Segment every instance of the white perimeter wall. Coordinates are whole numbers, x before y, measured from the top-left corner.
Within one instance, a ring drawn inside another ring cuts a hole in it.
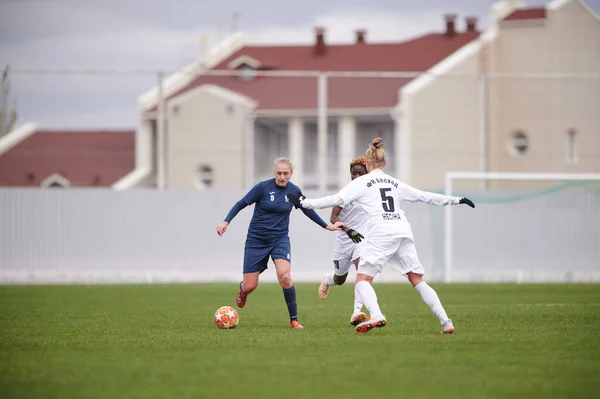
[[[240,190],[169,190],[165,191],[145,190],[116,191],[100,189],[0,189],[0,283],[56,283],[87,282],[97,283],[180,282],[235,282],[241,279],[244,242],[253,207],[246,208],[236,217],[223,237],[216,235],[216,228],[233,204],[246,193]],[[479,204],[474,211],[463,205],[455,209],[453,281],[513,282],[518,281],[600,281],[600,191],[575,192],[569,191],[517,201],[495,201],[473,193],[473,199]],[[331,268],[331,257],[335,234],[322,229],[296,209],[291,216],[292,276],[295,281],[319,281]],[[423,204],[404,203],[403,207],[412,225],[420,258],[430,281],[443,280],[443,209]],[[377,280],[381,282],[406,281],[396,270],[386,270]],[[260,281],[277,281],[271,261]],[[329,210],[320,210],[320,215],[329,220]]]

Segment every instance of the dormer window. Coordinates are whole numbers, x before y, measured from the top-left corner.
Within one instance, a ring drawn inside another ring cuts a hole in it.
[[[251,66],[246,64],[242,64],[242,65],[237,68],[237,69],[241,71],[240,76],[239,74],[239,79],[245,81],[252,80],[256,75],[256,69]]]
[[[256,59],[246,55],[242,55],[232,60],[228,65],[229,69],[239,70],[240,72],[239,79],[245,81],[252,80],[256,75],[256,71],[262,68],[262,63]]]
[[[71,184],[69,180],[62,176],[62,175],[55,173],[43,180],[40,185],[43,188],[70,188]]]

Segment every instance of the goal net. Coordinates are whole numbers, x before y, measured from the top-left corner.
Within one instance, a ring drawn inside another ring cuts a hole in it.
[[[465,206],[444,207],[444,280],[450,282],[600,282],[600,174],[560,174],[451,172],[446,175],[445,194],[470,197],[476,204],[475,210]]]

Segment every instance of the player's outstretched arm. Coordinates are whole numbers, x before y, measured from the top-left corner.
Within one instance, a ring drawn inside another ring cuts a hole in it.
[[[336,231],[341,230],[347,226],[340,221],[339,222],[335,222],[337,223],[327,225],[326,229],[330,231]]]
[[[330,231],[335,231],[340,229],[345,226],[341,221],[332,224],[328,224],[313,210],[311,210],[300,207],[303,213],[308,217],[314,222],[324,228]],[[288,197],[289,200],[289,194]]]
[[[308,199],[302,195],[288,194],[288,200],[298,208],[309,209],[318,209],[331,207],[335,206],[339,206],[343,204],[342,198],[337,194],[330,196],[313,199]]]
[[[259,200],[262,186],[260,182],[252,188],[243,198],[234,204],[230,210],[222,223],[217,226],[217,232],[219,236],[222,236],[226,231],[229,224],[234,217],[243,209],[249,205]]]
[[[422,202],[434,205],[441,206],[462,204],[466,204],[474,209],[475,206],[473,202],[467,198],[461,197],[448,196],[441,194],[419,190],[404,183],[403,192],[403,199],[412,202]]]
[[[309,209],[317,209],[328,208],[336,206],[341,206],[354,200],[355,200],[363,188],[364,180],[361,180],[362,176],[349,183],[336,194],[329,196],[312,199],[308,199],[300,193],[300,196],[296,195],[291,198],[288,194],[288,199],[298,207]]]

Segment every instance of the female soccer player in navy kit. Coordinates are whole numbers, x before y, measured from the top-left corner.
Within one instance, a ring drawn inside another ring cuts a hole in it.
[[[290,161],[285,158],[277,158],[274,163],[273,170],[275,178],[258,183],[239,201],[233,206],[222,223],[217,228],[217,232],[221,237],[225,232],[230,222],[242,209],[251,204],[255,204],[254,212],[249,226],[244,252],[243,278],[236,299],[237,307],[244,308],[248,294],[256,289],[260,273],[267,269],[269,255],[275,264],[278,281],[282,287],[290,318],[291,327],[297,329],[304,329],[298,320],[295,288],[290,275],[291,263],[291,250],[289,236],[289,216],[294,205],[287,198],[288,194],[302,195],[300,188],[289,181],[294,171]],[[303,213],[316,223],[330,231],[339,230],[343,223],[339,222],[329,225],[319,217],[317,213],[313,210],[302,209]]]

